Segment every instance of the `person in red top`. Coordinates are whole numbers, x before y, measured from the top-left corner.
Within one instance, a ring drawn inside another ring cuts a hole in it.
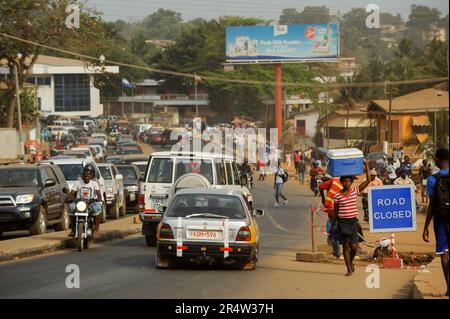
[[[358,194],[364,190],[371,181],[369,171],[370,171],[368,162],[365,162],[366,174],[366,180],[359,185],[352,187],[355,176],[344,176],[340,177],[340,181],[343,187],[341,191],[334,196],[334,213],[330,233],[333,233],[335,225],[337,224],[339,231],[339,241],[343,246],[343,254],[347,269],[346,276],[351,276],[355,270],[353,261],[358,249],[358,231],[359,223],[358,219],[357,198]]]

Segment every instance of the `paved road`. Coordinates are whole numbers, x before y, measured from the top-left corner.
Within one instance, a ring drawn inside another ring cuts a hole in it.
[[[316,200],[306,188],[299,187],[295,181],[290,181],[286,191],[289,201],[289,207],[273,208],[272,186],[270,181],[256,183],[254,194],[256,206],[266,209],[266,215],[259,219],[262,235],[260,247],[260,258],[255,271],[245,271],[226,268],[193,267],[180,269],[159,270],[154,268],[155,248],[146,247],[142,236],[135,236],[125,240],[96,246],[81,253],[69,250],[64,252],[0,264],[0,298],[408,298],[412,290],[410,282],[415,272],[406,270],[381,270],[381,289],[369,289],[365,287],[366,274],[362,266],[357,266],[355,274],[351,277],[344,277],[345,270],[343,264],[324,263],[303,263],[295,261],[295,254],[302,248],[309,248],[309,206]],[[80,289],[68,289],[65,285],[67,274],[65,270],[68,264],[75,264],[80,267],[81,285]],[[326,242],[324,236],[319,234],[318,241]],[[325,217],[320,217],[318,224],[323,225]]]

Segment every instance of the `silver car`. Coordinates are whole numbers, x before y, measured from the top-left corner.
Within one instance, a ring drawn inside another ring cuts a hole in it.
[[[206,263],[210,265],[217,262],[236,265],[242,269],[254,270],[256,266],[259,244],[259,227],[255,217],[264,215],[264,211],[258,209],[252,210],[243,192],[235,190],[197,188],[186,188],[177,192],[170,201],[167,208],[161,206],[158,210],[166,212],[157,228],[157,254],[155,264],[156,268],[168,268],[178,261],[193,262],[199,264]]]

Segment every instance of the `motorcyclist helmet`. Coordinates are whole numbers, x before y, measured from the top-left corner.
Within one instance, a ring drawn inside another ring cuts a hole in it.
[[[95,169],[92,164],[87,164],[89,165],[84,166],[83,170],[82,175],[88,175],[92,178],[96,177],[95,176]]]

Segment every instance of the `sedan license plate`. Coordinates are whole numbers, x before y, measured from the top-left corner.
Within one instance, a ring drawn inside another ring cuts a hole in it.
[[[205,240],[203,239],[218,240],[222,240],[222,232],[218,231],[200,230],[188,230],[187,237],[189,239],[198,239]]]

